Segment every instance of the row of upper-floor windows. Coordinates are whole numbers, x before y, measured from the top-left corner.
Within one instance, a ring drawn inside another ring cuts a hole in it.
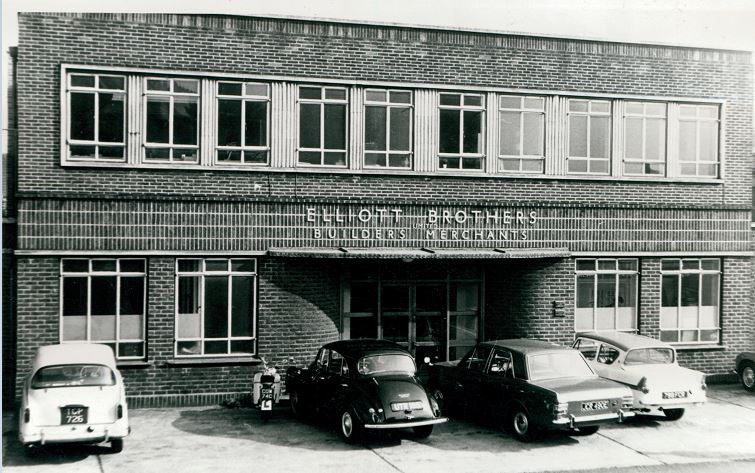
[[[179,78],[112,73],[69,72],[65,73],[64,163],[80,162],[258,167],[347,168],[384,170],[585,175],[631,177],[719,178],[721,174],[721,103],[711,103],[499,93],[305,84],[287,84],[289,93],[272,94],[281,83],[183,77]],[[291,152],[292,158],[274,159],[276,145]]]

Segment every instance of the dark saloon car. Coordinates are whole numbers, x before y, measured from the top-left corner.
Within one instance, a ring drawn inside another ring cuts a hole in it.
[[[620,421],[632,415],[632,392],[618,383],[598,378],[579,351],[536,340],[517,339],[481,342],[461,360],[438,363],[429,367],[428,389],[444,408],[463,409],[496,420],[500,426],[522,441],[534,441],[543,430],[566,430],[583,436],[597,432],[599,424]]]
[[[735,358],[735,369],[739,377],[740,382],[745,389],[752,392],[755,392],[755,352],[742,352]]]
[[[434,398],[428,396],[416,377],[416,365],[411,355],[399,345],[388,341],[360,339],[338,341],[324,345],[308,368],[289,368],[286,383],[292,410],[299,417],[315,417],[337,425],[342,438],[348,442],[353,442],[359,438],[364,429],[377,430],[411,428],[417,438],[427,438],[431,433],[435,424],[446,422],[447,418],[441,416],[438,404]]]

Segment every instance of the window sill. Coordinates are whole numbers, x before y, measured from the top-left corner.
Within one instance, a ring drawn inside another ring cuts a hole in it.
[[[228,365],[257,365],[262,363],[262,360],[256,356],[247,356],[245,357],[212,357],[180,358],[174,358],[165,362],[165,365],[170,366],[205,366]]]
[[[116,362],[116,367],[119,369],[145,368],[151,367],[152,365],[151,363],[141,360],[124,360]]]
[[[678,351],[686,352],[689,351],[723,351],[727,348],[725,346],[717,344],[687,344],[689,345],[681,344],[677,345],[673,344],[671,345]]]

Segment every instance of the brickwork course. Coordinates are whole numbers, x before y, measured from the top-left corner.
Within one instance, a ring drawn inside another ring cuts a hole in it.
[[[342,336],[342,279],[355,263],[327,258],[278,258],[265,254],[270,247],[349,246],[421,248],[425,242],[351,238],[324,243],[302,226],[308,207],[348,210],[400,208],[408,215],[435,209],[522,209],[539,219],[524,239],[505,243],[508,248],[530,249],[562,247],[583,257],[611,255],[638,259],[638,330],[647,336],[660,337],[661,259],[667,255],[721,258],[721,337],[716,346],[680,350],[680,363],[718,376],[730,371],[736,354],[754,345],[751,220],[752,200],[752,66],[750,54],[743,52],[378,25],[202,15],[24,13],[20,14],[17,78],[18,124],[18,247],[16,267],[16,395],[38,345],[60,342],[60,258],[74,255],[81,257],[126,253],[147,259],[146,355],[143,361],[122,364],[129,398],[134,406],[212,403],[249,393],[255,362],[182,363],[174,359],[176,257],[204,254],[248,254],[257,258],[257,354],[280,366],[308,364],[319,346]],[[411,173],[259,168],[251,171],[205,168],[199,169],[61,165],[61,66],[184,73],[221,78],[226,74],[292,81],[333,81],[338,84],[390,83],[423,90],[435,87],[513,89],[521,92],[671,98],[676,101],[723,100],[721,149],[725,150],[723,179],[707,182],[657,179],[632,180]],[[484,317],[481,332],[484,338],[532,337],[567,345],[573,340],[576,308],[574,257],[476,261],[483,273]],[[497,248],[501,243],[448,240],[438,245],[448,249]],[[432,274],[470,263],[459,259],[422,265]],[[380,227],[372,221],[354,229],[373,232]],[[459,232],[476,228],[454,223]]]

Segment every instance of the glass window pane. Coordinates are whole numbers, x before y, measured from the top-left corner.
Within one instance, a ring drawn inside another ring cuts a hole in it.
[[[267,102],[248,101],[245,105],[246,109],[245,136],[245,146],[267,146]]]
[[[327,165],[342,166],[346,164],[346,156],[344,152],[325,152],[323,156],[323,164]]]
[[[228,325],[228,278],[225,276],[206,276],[204,280],[205,282],[204,297],[204,337],[213,338],[227,337],[229,328]]]
[[[698,116],[704,118],[718,118],[718,107],[714,106],[700,106],[698,109]]]
[[[349,337],[350,339],[371,338],[377,338],[377,316],[371,316],[369,317],[352,317],[348,319],[350,332]]]
[[[631,114],[644,114],[644,104],[640,102],[627,102],[626,105],[626,113]]]
[[[310,164],[317,165],[321,164],[322,156],[320,152],[299,152],[299,162],[305,164]]]
[[[457,106],[461,105],[461,94],[449,94],[441,93],[440,96],[440,105]]]
[[[118,357],[144,357],[143,342],[138,342],[136,343],[118,343]]]
[[[197,121],[198,105],[195,98],[187,97],[176,97],[174,101],[173,143],[180,144],[196,145],[198,138],[198,125]]]
[[[646,159],[651,160],[661,160],[665,158],[665,120],[661,119],[647,119],[646,126],[646,146],[645,150],[646,154]]]
[[[385,166],[387,165],[385,157],[385,154],[381,153],[366,153],[364,158],[365,160],[365,166]]]
[[[90,337],[92,342],[105,341],[116,340],[116,315],[104,315],[94,316],[93,313],[91,319]]]
[[[544,99],[540,97],[524,97],[524,108],[531,109],[544,110]]]
[[[205,261],[205,270],[208,271],[224,271],[222,272],[228,271],[228,259],[209,259]]]
[[[325,104],[325,111],[324,121],[325,131],[325,142],[324,147],[327,149],[346,149],[346,109],[345,105],[339,104]]]
[[[532,172],[536,172],[543,173],[543,166],[544,162],[541,160],[522,160],[522,171]]]
[[[117,278],[114,276],[99,276],[91,278],[91,315],[112,315],[116,314],[116,290]]]
[[[256,272],[256,261],[253,259],[232,259],[231,262],[231,270],[234,272]]]
[[[388,167],[403,167],[407,168],[411,166],[410,160],[410,156],[407,154],[390,154],[388,158]]]
[[[521,117],[521,113],[517,112],[499,112],[500,122],[500,154],[505,155],[518,156],[521,154],[520,143],[521,138],[520,133],[521,127],[520,123]]]
[[[543,126],[544,122],[544,118],[542,114],[528,113],[523,114],[524,122],[524,141],[523,145],[524,149],[524,154],[530,156],[543,156],[544,136],[544,130]]]
[[[681,306],[697,306],[699,299],[699,274],[683,274],[681,277]]]
[[[481,135],[482,121],[482,113],[478,111],[464,111],[464,130],[463,141],[464,139],[463,150],[466,153],[481,153],[482,139]]]
[[[679,121],[679,159],[683,161],[695,161],[696,157],[695,148],[696,150],[696,126],[695,122],[683,121]]]
[[[586,260],[577,260],[576,265],[577,270],[594,270],[596,266],[596,260],[584,259]]]
[[[666,104],[660,103],[646,103],[646,112],[648,115],[661,116],[666,116]]]
[[[587,128],[588,116],[572,115],[569,118],[569,156],[583,157],[587,157]]]
[[[421,312],[440,312],[445,304],[445,287],[436,285],[417,285],[415,291],[415,299],[416,311]]]
[[[199,310],[199,286],[200,278],[197,276],[183,276],[178,278],[178,314],[196,314]]]
[[[228,354],[228,341],[224,340],[220,341],[204,341],[204,354]]]
[[[318,87],[299,87],[299,97],[303,99],[321,99],[322,88]]]
[[[610,153],[610,119],[607,117],[593,117],[590,121],[590,157],[595,158],[608,158]]]
[[[614,307],[616,302],[616,275],[612,274],[598,274],[597,295],[597,302],[596,307]]]
[[[521,107],[522,99],[521,97],[507,96],[500,96],[499,99],[499,107],[509,109],[518,109]]]
[[[252,336],[254,328],[253,323],[254,319],[253,315],[254,305],[254,276],[232,276],[232,305],[231,309],[232,329],[231,336]]]
[[[617,267],[617,261],[612,259],[608,260],[604,259],[602,260],[598,260],[598,270],[615,270]]]
[[[250,96],[269,97],[269,89],[267,84],[259,83],[246,83],[245,86],[245,91],[246,95]]]
[[[717,160],[717,123],[713,122],[701,122],[699,129],[700,133],[699,140],[700,151],[699,149],[699,161],[716,162]]]
[[[678,276],[674,275],[664,275],[662,278],[662,307],[678,307]]]
[[[120,277],[120,315],[139,314],[144,314],[144,278],[140,276],[138,277]]]
[[[320,148],[320,132],[321,128],[320,117],[320,104],[300,104],[300,146],[306,148]]]
[[[482,104],[482,97],[478,95],[464,95],[464,102],[463,100],[464,105],[469,106],[481,106]]]
[[[716,259],[706,259],[701,261],[701,265],[702,269],[709,270],[718,270],[720,267],[720,261]]]
[[[608,113],[610,110],[610,103],[601,101],[592,101],[590,104],[590,111],[594,113]]]
[[[147,121],[146,125],[147,141],[153,143],[168,143],[169,139],[170,105],[168,97],[148,97],[147,102]]]
[[[411,124],[411,109],[407,108],[390,108],[390,149],[396,151],[410,151]]]
[[[241,146],[241,100],[232,100],[222,99],[218,101],[218,145],[223,146]]]
[[[87,314],[87,299],[88,295],[87,286],[87,277],[65,277],[63,280],[63,316],[78,316]]]
[[[119,265],[120,271],[125,272],[144,272],[144,268],[145,262],[144,260],[136,259],[123,259],[119,261]]]
[[[643,159],[642,149],[643,120],[640,118],[626,118],[625,123],[625,157],[629,159]]]
[[[242,83],[236,83],[220,82],[218,85],[218,95],[229,95],[240,96],[242,93]]]
[[[154,91],[170,91],[170,80],[162,79],[147,79],[147,90]]]
[[[70,102],[70,135],[71,139],[82,140],[94,140],[95,126],[95,115],[94,110],[95,98],[95,94],[91,93],[71,93]]]
[[[194,80],[178,80],[178,79],[174,81],[174,92],[179,93],[198,93],[198,81]]]
[[[377,150],[386,151],[386,107],[366,107],[365,114],[365,149],[370,151]]]
[[[237,354],[254,353],[254,340],[231,340],[231,354]]]
[[[91,75],[84,75],[73,74],[71,77],[71,86],[78,87],[95,87],[95,76]]]
[[[632,275],[619,275],[619,284],[618,307],[636,307],[636,276]]]
[[[661,264],[662,266],[662,270],[678,270],[680,266],[680,260],[662,260]]]
[[[117,266],[115,260],[92,260],[91,265],[93,271],[97,271],[101,272],[106,271],[116,271]]]
[[[411,104],[411,92],[407,91],[390,91],[390,102],[393,103],[407,104]]]
[[[719,274],[702,274],[702,297],[701,306],[718,306],[719,284]]]
[[[349,312],[354,313],[371,313],[377,311],[377,284],[372,282],[352,282],[350,287],[349,300]]]
[[[124,96],[120,94],[116,94],[100,93],[99,98],[99,141],[105,142],[120,143],[124,142]]]
[[[577,275],[577,308],[594,308],[594,275]]]
[[[440,110],[440,138],[439,151],[442,153],[459,153],[460,151],[459,135],[460,131],[460,112],[456,110]]]
[[[345,100],[346,96],[346,91],[342,89],[325,89],[325,99],[340,100]]]
[[[387,92],[380,90],[366,90],[366,100],[376,102],[387,102]]]
[[[195,272],[201,270],[201,260],[195,259],[179,259],[178,262],[178,272]]]
[[[574,112],[588,112],[588,101],[582,100],[569,100],[569,111]]]

